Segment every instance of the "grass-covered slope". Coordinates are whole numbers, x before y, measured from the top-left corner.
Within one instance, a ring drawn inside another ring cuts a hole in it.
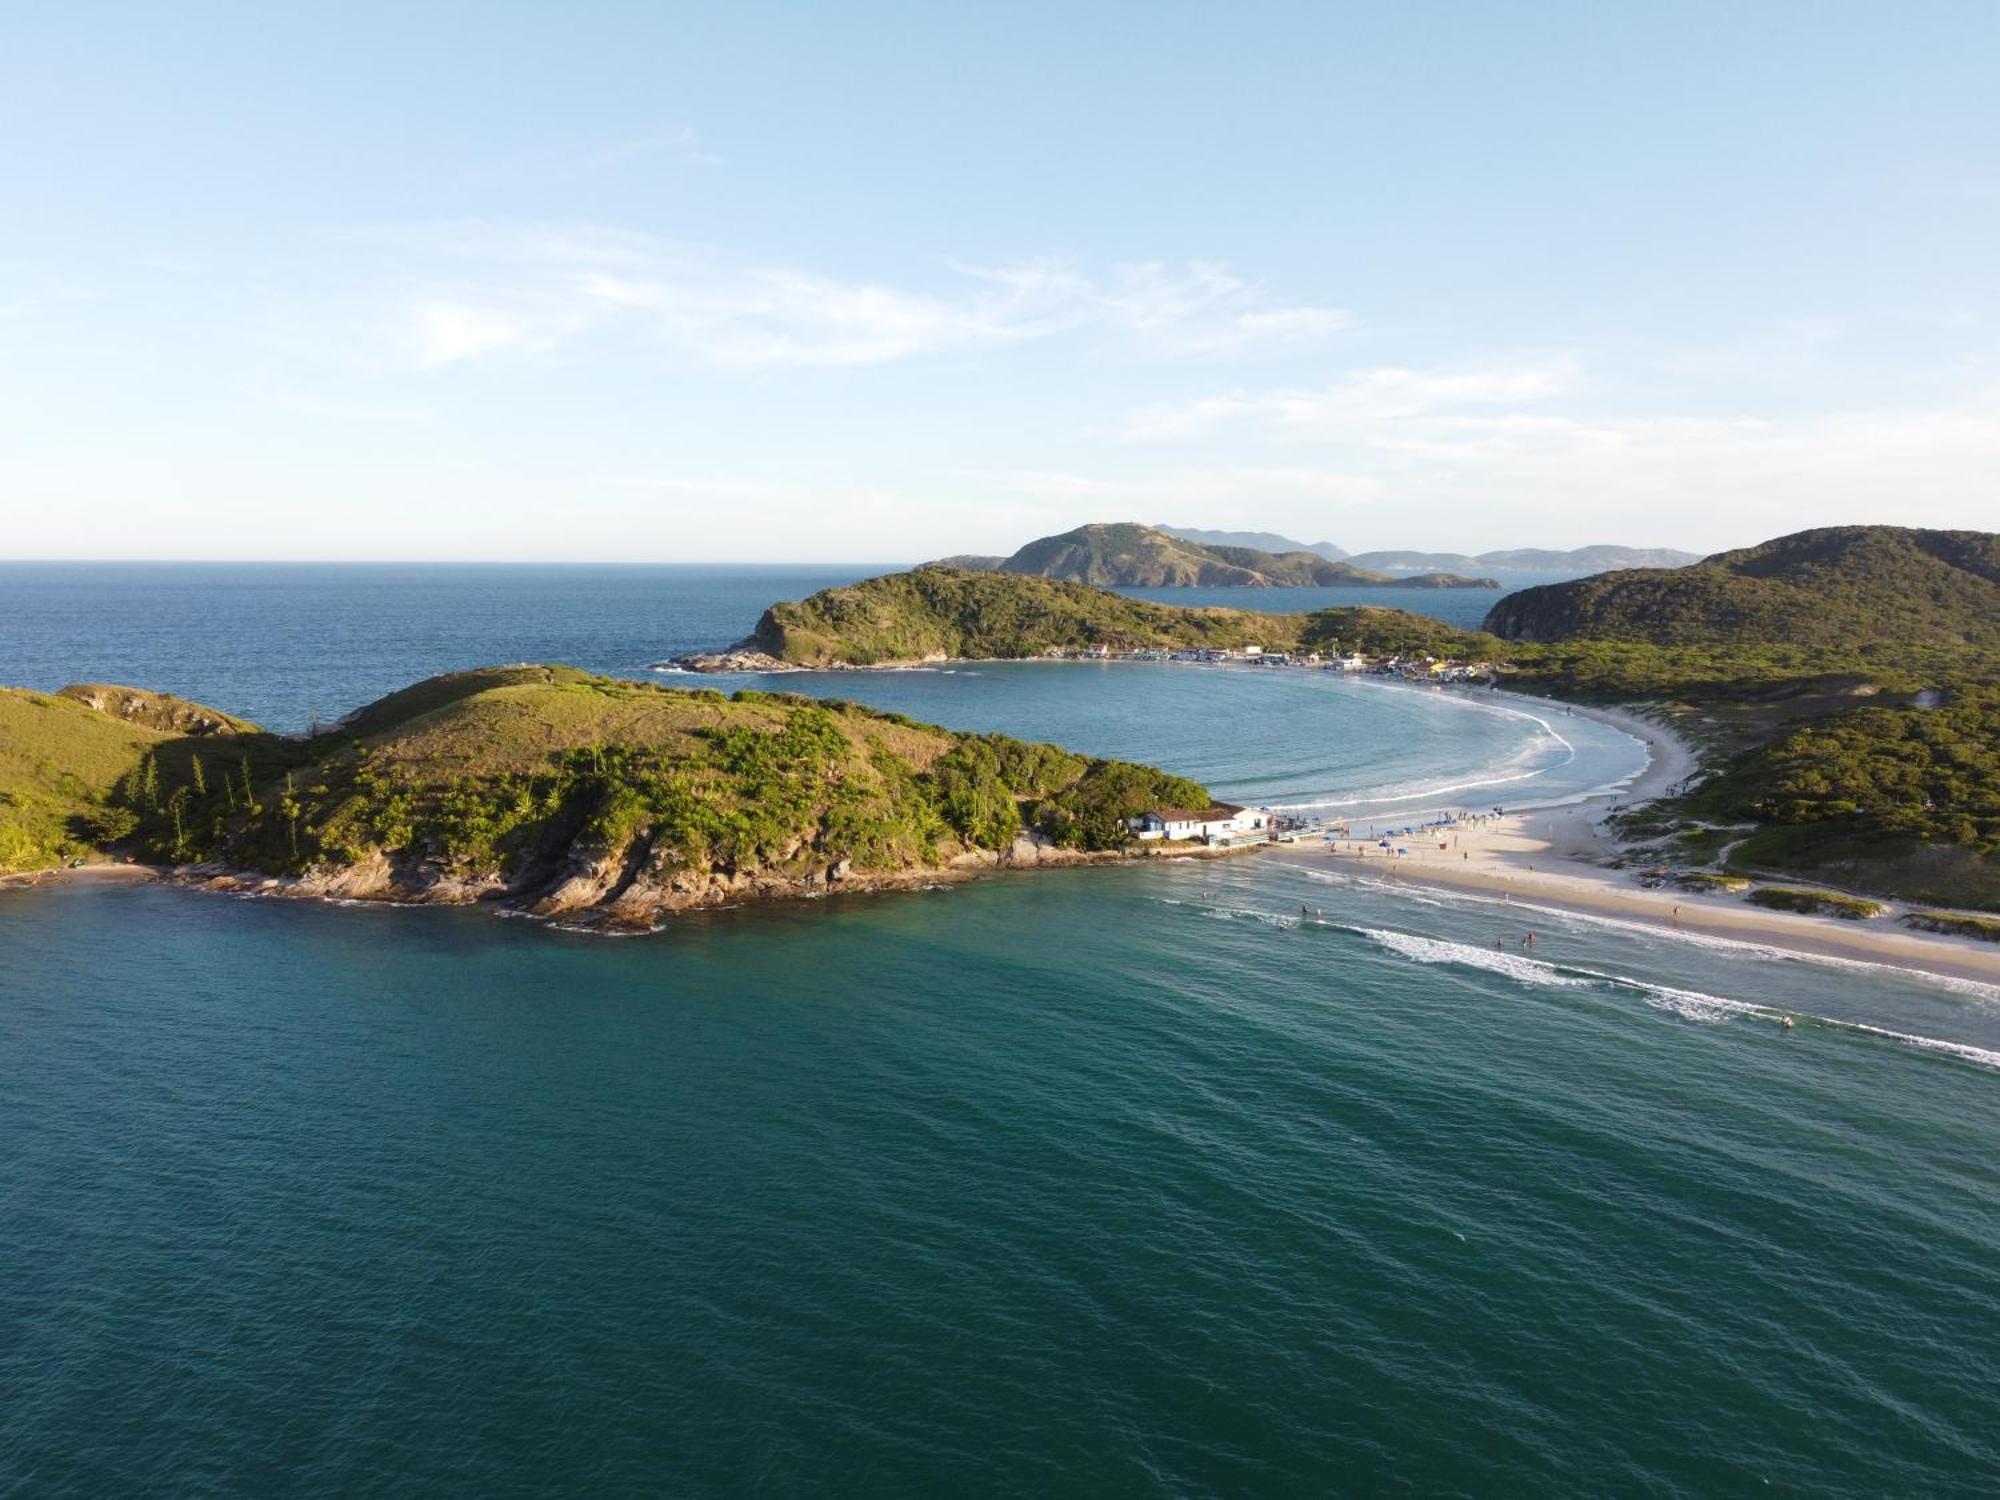
[[[1687,568],[1617,572],[1520,591],[1495,604],[1485,628],[1509,639],[1544,642],[1584,638],[1680,646],[1764,642],[1846,649],[1875,643],[2000,645],[2000,535],[1862,525],[1811,530],[1712,557]]]
[[[1798,533],[1669,573],[1615,573],[1513,595],[1488,615],[1488,628],[1518,638],[1506,649],[1519,680],[1560,694],[1681,704],[1716,752],[1713,774],[1681,804],[1692,818],[1749,821],[1758,826],[1732,847],[1738,868],[1789,870],[1923,901],[2000,908],[2000,535],[1886,527],[1841,527]]]
[[[777,604],[768,609],[748,643],[782,661],[803,665],[867,665],[948,657],[995,658],[1034,656],[1053,648],[1103,644],[1122,649],[1203,645],[1221,647],[1290,645],[1304,618],[1216,608],[1188,609],[1134,600],[1087,586],[1004,573],[968,572],[933,565],[820,592],[803,601]]]
[[[586,908],[637,919],[682,906],[908,874],[996,856],[1031,828],[1053,847],[1083,852],[1121,848],[1129,838],[1124,819],[1149,806],[1206,799],[1201,786],[1154,770],[998,736],[960,734],[849,704],[783,695],[674,690],[555,667],[517,667],[450,675],[390,695],[312,740],[173,741],[153,746],[114,794],[139,820],[139,835],[154,858],[298,875],[324,894],[456,901],[509,895],[549,912]]]
[[[1346,606],[1305,613],[1275,613],[1211,607],[1192,608],[1135,600],[1097,588],[1009,574],[969,572],[931,565],[910,572],[887,575],[770,607],[747,645],[790,664],[862,666],[943,658],[980,659],[1034,657],[1056,648],[1238,648],[1252,644],[1268,650],[1358,651],[1370,655],[1417,654],[1492,659],[1504,644],[1482,633],[1459,630],[1430,616],[1378,606]]]
[[[1256,571],[1200,543],[1185,541],[1136,522],[1088,525],[1027,543],[998,566],[1004,572],[1100,586],[1242,586],[1265,582]]]
[[[1730,843],[1742,869],[1792,871],[1932,903],[2000,908],[2000,646],[1973,644],[1995,628],[1984,606],[1994,538],[1962,533],[1908,533],[1870,528],[1792,537],[1718,559],[1722,587],[1777,599],[1724,631],[1711,607],[1713,582],[1649,594],[1660,613],[1645,639],[1627,637],[1640,611],[1623,612],[1609,635],[1571,635],[1555,641],[1503,640],[1398,609],[1348,608],[1289,615],[1168,608],[1051,580],[931,568],[869,581],[771,609],[754,643],[778,658],[803,665],[862,664],[939,657],[1033,656],[1055,647],[1241,646],[1494,661],[1512,686],[1569,699],[1663,704],[1707,745],[1712,774],[1677,806],[1686,819],[1754,825]],[[1885,590],[1906,598],[1892,638],[1859,624],[1830,644],[1794,623],[1797,593],[1870,616]],[[1588,587],[1568,585],[1578,599],[1595,598]],[[1607,575],[1606,588],[1637,575]]]
[[[186,736],[232,733],[252,726],[178,698],[133,689],[92,685],[47,694],[18,689],[0,689],[0,871],[46,866],[128,833],[131,819],[112,803],[113,793],[151,751]]]
[[[1273,552],[1250,546],[1202,541],[1139,523],[1096,523],[1029,542],[1007,558],[944,559],[944,564],[1099,586],[1177,587],[1182,586],[1276,587],[1363,585],[1406,587],[1497,587],[1493,580],[1438,573],[1407,579],[1331,559],[1307,548]]]

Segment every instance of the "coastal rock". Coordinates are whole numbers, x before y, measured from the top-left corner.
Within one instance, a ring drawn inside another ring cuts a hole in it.
[[[702,674],[747,672],[762,673],[802,671],[799,666],[781,660],[759,649],[738,647],[722,652],[696,653],[675,657],[663,667],[656,664],[653,670],[671,669]]]

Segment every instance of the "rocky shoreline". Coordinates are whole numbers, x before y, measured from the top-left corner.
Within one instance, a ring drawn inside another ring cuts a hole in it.
[[[761,650],[747,647],[735,647],[724,651],[686,654],[662,662],[649,664],[648,671],[678,671],[701,674],[798,672],[812,669],[781,660]]]
[[[573,851],[560,870],[510,879],[495,872],[470,878],[431,862],[395,862],[379,853],[355,865],[294,875],[274,875],[207,864],[166,867],[122,867],[138,875],[215,893],[335,903],[376,903],[395,906],[484,906],[497,913],[561,923],[566,928],[614,933],[652,932],[676,914],[768,902],[822,899],[827,896],[909,890],[965,882],[995,871],[1065,868],[1163,858],[1221,858],[1269,847],[1261,844],[1219,848],[1148,843],[1116,850],[1088,851],[1063,847],[1025,830],[1006,850],[968,850],[942,864],[889,871],[856,870],[845,860],[796,874],[772,868],[658,868],[644,851]]]

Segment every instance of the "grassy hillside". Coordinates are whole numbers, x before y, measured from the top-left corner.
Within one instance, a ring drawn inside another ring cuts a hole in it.
[[[88,850],[100,837],[121,832],[127,822],[106,800],[148,751],[177,736],[140,719],[126,719],[102,712],[75,697],[0,688],[0,870],[40,867]]]
[[[797,885],[935,868],[969,852],[1003,850],[1028,826],[1058,845],[1084,851],[1117,848],[1128,840],[1124,819],[1148,806],[1207,799],[1199,785],[1136,765],[1082,758],[1052,746],[948,731],[850,704],[771,694],[679,691],[553,667],[516,667],[448,675],[390,695],[310,741],[176,739],[143,747],[139,764],[119,777],[113,798],[137,817],[140,837],[156,859],[313,875],[335,893],[457,900],[499,894],[540,899],[558,909],[623,903],[648,910],[714,901],[752,885]]]
[[[1642,612],[1615,613],[1608,635],[1580,634],[1553,641],[1504,640],[1395,609],[1339,609],[1288,615],[1169,608],[1049,580],[933,569],[881,578],[771,609],[755,643],[779,658],[809,664],[1039,654],[1052,646],[1237,646],[1448,657],[1497,662],[1510,686],[1563,698],[1660,704],[1708,748],[1712,774],[1671,812],[1691,822],[1749,825],[1731,842],[1741,867],[1788,870],[1933,903],[2000,907],[2000,645],[1967,644],[1995,627],[1984,608],[1993,538],[1877,529],[1862,533],[1809,533],[1713,560],[1724,589],[1799,591],[1866,615],[1884,593],[1912,592],[1892,639],[1859,624],[1832,645],[1796,624],[1789,594],[1724,631],[1710,608],[1714,582],[1658,592],[1652,575],[1617,574],[1560,588],[1584,601],[1640,575],[1662,617],[1646,626],[1657,638],[1630,639]]]
[[[1008,574],[958,571],[934,565],[821,592],[803,601],[772,605],[748,643],[782,660],[803,665],[864,665],[942,657],[988,658],[1036,656],[1053,647],[1105,644],[1117,648],[1193,646],[1291,645],[1304,618],[1226,609],[1186,609],[1130,599],[1082,585]]]
[[[1670,645],[1777,643],[1835,648],[1912,643],[2000,645],[2000,538],[1988,533],[1931,531],[1879,526],[1829,528],[1799,533],[1743,550],[1722,553],[1687,568],[1615,572],[1518,592],[1497,603],[1485,628],[1510,639],[1546,642],[1584,638]]]
[[[1514,595],[1490,613],[1488,628],[1521,638],[1507,648],[1521,681],[1561,695],[1653,700],[1679,705],[1716,752],[1714,773],[1680,805],[1689,818],[1758,824],[1733,847],[1738,867],[1792,870],[1912,899],[2000,909],[2000,537],[1981,533],[1847,526],[1806,532],[1718,556],[1674,573],[1618,572]]]
[[[1375,606],[1338,607],[1304,614],[1170,606],[1132,599],[1086,586],[1005,574],[969,573],[931,565],[911,572],[887,575],[771,607],[747,644],[785,661],[803,665],[866,665],[941,657],[976,659],[1034,657],[1054,648],[1079,648],[1099,644],[1118,649],[1263,646],[1266,650],[1358,651],[1369,655],[1420,654],[1495,659],[1505,644],[1484,634],[1456,629],[1428,615]]]
[[[1030,542],[1006,559],[946,559],[945,563],[971,564],[974,568],[1106,587],[1131,586],[1156,587],[1199,586],[1281,587],[1363,585],[1410,587],[1496,587],[1492,580],[1437,574],[1409,580],[1328,558],[1308,548],[1273,552],[1249,546],[1203,541],[1137,523],[1090,524]]]
[[[1004,572],[1100,586],[1253,586],[1270,582],[1253,567],[1228,555],[1226,551],[1179,539],[1148,526],[1132,523],[1086,525],[1066,533],[1030,541],[998,566]]]

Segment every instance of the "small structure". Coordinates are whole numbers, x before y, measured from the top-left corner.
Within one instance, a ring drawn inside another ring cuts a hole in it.
[[[1223,842],[1251,833],[1259,833],[1267,828],[1269,815],[1232,804],[1214,803],[1204,809],[1156,808],[1129,820],[1129,825],[1140,840]]]

